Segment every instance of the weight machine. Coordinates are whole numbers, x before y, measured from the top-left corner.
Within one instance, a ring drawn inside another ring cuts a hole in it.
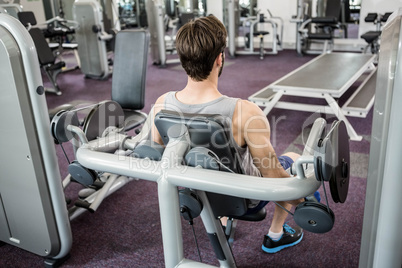
[[[117,80],[112,82],[122,91],[113,90],[112,97],[122,102],[120,106],[116,101],[107,101],[78,109],[80,111],[89,110],[90,112],[83,122],[79,121],[76,109],[57,111],[50,122],[39,66],[38,57],[34,43],[29,33],[19,21],[6,14],[0,14],[0,56],[2,67],[0,77],[3,84],[3,92],[7,97],[1,99],[1,111],[11,115],[2,117],[1,123],[10,126],[1,134],[3,151],[0,155],[1,162],[0,191],[0,241],[23,249],[45,258],[45,267],[57,267],[68,258],[72,243],[70,221],[87,211],[95,211],[106,197],[127,184],[132,178],[105,173],[99,174],[72,161],[69,167],[70,174],[62,181],[60,176],[54,141],[62,143],[66,140],[72,140],[73,149],[79,146],[64,130],[66,124],[84,128],[85,138],[90,140],[100,136],[99,132],[113,126],[119,127],[122,132],[128,127],[134,126],[134,121],[138,119],[140,123],[144,120],[142,113],[132,109],[138,109],[144,99],[144,80],[131,81],[139,76],[145,78],[146,63],[148,48],[148,35],[146,31],[122,31],[117,36],[123,52],[116,55],[116,65],[124,67],[129,66],[128,70],[136,73],[128,78],[123,77],[124,81]],[[79,195],[82,199],[71,205],[66,204],[64,189],[74,181],[82,184],[93,190]],[[127,93],[122,92],[126,80],[132,88],[139,84],[143,85]],[[124,61],[127,57],[127,44],[135,47],[136,51],[128,57],[128,64]],[[122,69],[119,73],[124,77],[125,73]],[[11,136],[14,142],[10,143]],[[142,58],[143,64],[139,63]]]
[[[228,0],[226,2],[227,8],[228,40],[229,56],[234,57],[237,55],[259,55],[262,60],[264,55],[277,54],[279,50],[282,50],[283,26],[283,22],[282,18],[273,16],[268,9],[269,19],[263,13],[258,13],[256,17],[249,17],[243,21],[243,28],[249,25],[249,32],[244,37],[244,49],[236,49],[236,44],[238,35],[239,21],[240,21],[239,16],[239,1]],[[264,37],[270,33],[272,37],[272,47],[270,51],[265,50]],[[254,41],[254,37],[259,37],[259,50],[255,52]],[[272,31],[272,33],[264,30],[262,25],[268,25]]]
[[[2,13],[5,13],[10,15],[14,17],[14,18],[18,18],[17,13],[23,11],[23,9],[21,5],[17,4],[0,4],[0,8],[2,11]]]
[[[108,53],[106,43],[114,38],[114,36],[105,32],[103,21],[103,17],[102,8],[97,0],[78,0],[74,2],[73,9],[74,20],[80,25],[76,29],[75,34],[78,46],[78,52],[80,60],[81,70],[84,73],[86,77],[96,79],[107,79],[112,72],[112,69],[109,65]]]
[[[317,54],[328,53],[332,51],[334,43],[334,31],[338,29],[342,30],[344,32],[344,36],[347,37],[347,28],[345,16],[345,11],[348,6],[344,0],[326,0],[317,2],[318,12],[316,17],[312,17],[312,0],[298,0],[297,5],[297,15],[292,18],[291,22],[296,23],[296,48],[298,55],[309,54]],[[323,44],[321,49],[314,46],[316,43]]]
[[[150,44],[151,56],[154,64],[164,67],[168,64],[173,63],[178,63],[181,61],[177,58],[171,59],[167,59],[167,51],[169,51],[172,55],[175,50],[175,33],[180,26],[185,23],[196,17],[194,10],[190,10],[185,13],[178,14],[177,15],[175,5],[168,0],[168,10],[166,10],[165,0],[151,0],[146,2],[146,8],[148,19],[148,24],[151,37]],[[167,27],[169,19],[166,13],[170,13],[170,16],[176,15],[176,25],[173,25],[174,29],[170,35],[166,34]]]
[[[382,15],[377,13],[368,13],[366,17],[365,18],[365,22],[370,22],[375,24],[376,26],[376,30],[374,31],[369,31],[360,36],[362,37],[361,38],[365,40],[368,44],[367,45],[363,51],[363,53],[367,53],[368,49],[370,49],[371,53],[374,54],[378,54],[380,45],[380,40],[382,24],[386,22],[391,14],[392,13],[386,13]]]

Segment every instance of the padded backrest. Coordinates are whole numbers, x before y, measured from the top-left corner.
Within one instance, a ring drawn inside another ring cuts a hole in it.
[[[327,0],[326,6],[325,17],[334,17],[339,20],[341,19],[341,0]]]
[[[40,64],[42,65],[53,64],[55,63],[55,57],[46,40],[41,29],[37,28],[30,28],[29,32],[34,42],[37,52]]]
[[[149,33],[145,30],[139,29],[137,30],[125,30],[118,32],[116,36],[114,56],[114,66],[112,82],[112,100],[118,102],[123,109],[140,110],[144,107],[146,73],[148,56],[149,40]]]
[[[243,173],[241,166],[239,164],[239,159],[230,138],[230,129],[225,122],[225,118],[220,115],[210,115],[190,114],[174,112],[174,111],[163,110],[155,116],[155,124],[163,140],[165,145],[169,142],[167,132],[172,125],[177,124],[185,124],[189,131],[191,142],[191,147],[204,147],[213,151],[218,157],[223,164],[236,173]]]
[[[378,15],[378,13],[368,13],[366,17],[365,18],[365,22],[373,22],[377,19]]]
[[[36,25],[37,23],[34,13],[31,11],[22,11],[17,13],[18,17],[18,18],[22,24],[26,27],[30,24],[32,26]]]
[[[225,119],[220,115],[180,114],[176,112],[163,110],[155,116],[155,124],[165,144],[169,141],[167,134],[170,127],[176,124],[184,124],[188,127],[192,148],[200,146],[212,150],[218,157],[222,164],[236,173],[243,173],[240,164],[238,155],[230,139],[230,129],[225,122]],[[247,208],[248,200],[243,198],[212,193],[207,193],[213,212],[216,217],[221,216],[237,217],[242,216],[247,212]]]

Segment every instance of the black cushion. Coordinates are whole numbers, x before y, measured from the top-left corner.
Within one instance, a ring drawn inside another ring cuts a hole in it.
[[[268,31],[255,31],[257,32],[253,32],[253,36],[266,35],[270,34],[269,33]]]
[[[53,64],[55,61],[55,57],[46,40],[40,28],[31,28],[29,32],[34,42],[38,55],[39,61],[41,65]]]
[[[116,36],[114,60],[114,67],[112,83],[112,99],[120,104],[123,109],[141,110],[144,106],[145,100],[145,86],[149,40],[149,34],[143,30],[125,30],[119,32]]]
[[[326,40],[330,40],[332,39],[332,35],[329,33],[309,33],[308,36],[309,39],[313,39]]]
[[[30,11],[25,11],[21,12],[17,12],[18,18],[22,24],[26,27],[30,24],[32,26],[36,25],[37,23],[34,13]]]
[[[370,44],[371,43],[377,39],[378,39],[381,34],[381,31],[370,31],[368,32],[364,33],[366,34],[361,35],[361,39],[362,37],[366,42]]]

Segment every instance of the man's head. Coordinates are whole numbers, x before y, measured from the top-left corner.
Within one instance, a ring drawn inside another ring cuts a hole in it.
[[[210,16],[198,18],[183,25],[178,32],[176,38],[176,48],[180,58],[181,63],[187,74],[189,76],[196,81],[204,81],[210,74],[216,59],[219,55],[224,52],[226,45],[227,32],[223,24],[214,16],[210,15]]]

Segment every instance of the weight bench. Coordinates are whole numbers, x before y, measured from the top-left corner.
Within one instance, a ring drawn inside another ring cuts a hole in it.
[[[328,53],[320,55],[281,78],[250,96],[249,100],[264,108],[264,113],[267,114],[274,108],[286,109],[319,113],[331,114],[346,124],[351,139],[359,141],[363,138],[358,135],[346,117],[347,116],[365,117],[373,105],[374,101],[373,88],[375,85],[376,69],[374,63],[376,56],[358,53]],[[345,106],[341,108],[335,99],[343,96],[357,80],[361,76],[368,75],[359,88],[348,100]],[[304,103],[303,97],[308,98],[324,99],[327,104],[323,105],[313,104],[309,102]],[[282,97],[287,95],[301,97],[290,101],[280,101]]]

